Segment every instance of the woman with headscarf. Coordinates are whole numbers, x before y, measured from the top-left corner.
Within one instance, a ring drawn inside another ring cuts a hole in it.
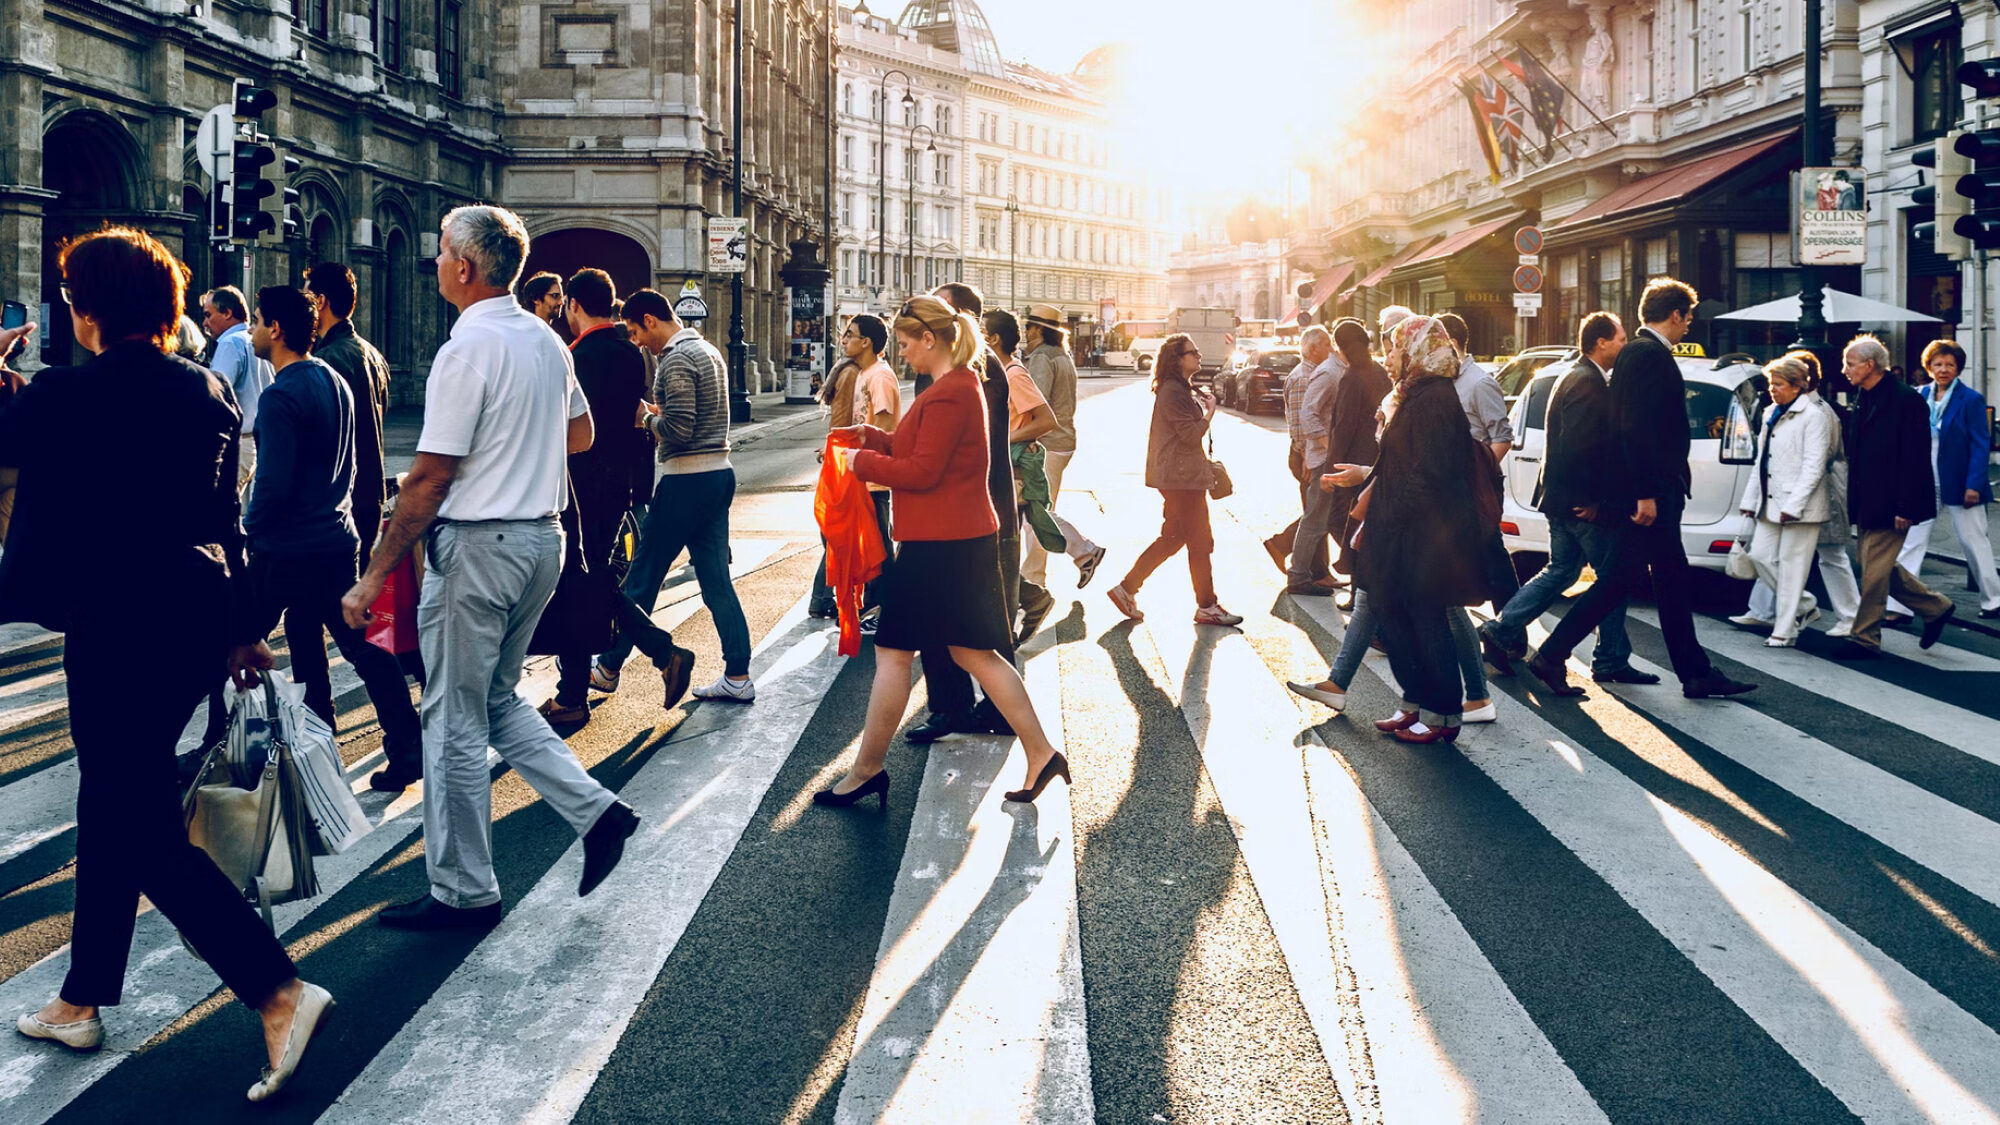
[[[1434,318],[1414,315],[1397,325],[1392,353],[1401,359],[1379,456],[1358,504],[1356,582],[1368,593],[1403,699],[1394,716],[1376,723],[1378,729],[1408,743],[1457,740],[1465,699],[1448,612],[1453,607],[1480,604],[1494,595],[1481,561],[1483,544],[1499,523],[1501,481],[1490,451],[1472,437],[1452,381],[1460,367],[1459,355],[1444,326]]]

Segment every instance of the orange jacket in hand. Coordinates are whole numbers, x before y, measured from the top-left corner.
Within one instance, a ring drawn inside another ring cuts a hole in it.
[[[834,452],[839,448],[858,448],[861,442],[843,434],[832,434],[826,441],[814,503],[814,514],[826,543],[826,578],[837,602],[840,655],[857,656],[860,649],[859,620],[866,584],[880,574],[888,553],[876,520],[876,510],[866,486]]]

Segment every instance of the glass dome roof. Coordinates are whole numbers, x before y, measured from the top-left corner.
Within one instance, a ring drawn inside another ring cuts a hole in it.
[[[982,11],[974,0],[912,0],[900,16],[899,25],[903,28],[917,31],[920,41],[927,45],[960,54],[969,70],[995,77],[1006,78],[1006,70],[994,35]]]

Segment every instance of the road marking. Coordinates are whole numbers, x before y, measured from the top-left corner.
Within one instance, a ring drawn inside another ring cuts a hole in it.
[[[1068,785],[1053,782],[1033,805],[1006,804],[1001,795],[1026,773],[1026,755],[1015,738],[962,738],[932,749],[928,761],[834,1119],[841,1125],[871,1122],[1028,1121],[1085,1125],[1095,1120],[1082,983],[1073,831]],[[1059,650],[1045,648],[1027,660],[1029,692],[1056,748],[1062,750]]]
[[[589,900],[574,893],[582,845],[578,840],[383,1048],[320,1120],[324,1122],[445,1121],[567,1121],[575,1113],[725,863],[842,665],[831,627],[806,617],[802,598],[772,630],[752,658],[760,699],[751,707],[712,706],[696,713],[703,730],[678,732],[620,791],[644,818],[614,876]]]

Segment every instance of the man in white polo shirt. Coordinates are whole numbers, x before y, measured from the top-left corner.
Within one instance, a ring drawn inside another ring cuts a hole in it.
[[[419,642],[428,677],[422,701],[427,895],[382,911],[383,924],[408,929],[486,928],[498,923],[503,907],[491,853],[489,744],[585,841],[581,894],[588,894],[616,864],[638,815],[588,774],[543,718],[515,693],[532,633],[561,576],[564,547],[558,516],[566,502],[566,456],[591,447],[594,428],[567,350],[547,324],[519,306],[510,293],[528,251],[528,235],[518,216],[493,206],[455,208],[443,219],[437,270],[439,291],[461,314],[432,363],[416,460],[399,491],[396,514],[343,607],[348,623],[361,627],[393,566],[426,534],[428,563],[419,606]]]

